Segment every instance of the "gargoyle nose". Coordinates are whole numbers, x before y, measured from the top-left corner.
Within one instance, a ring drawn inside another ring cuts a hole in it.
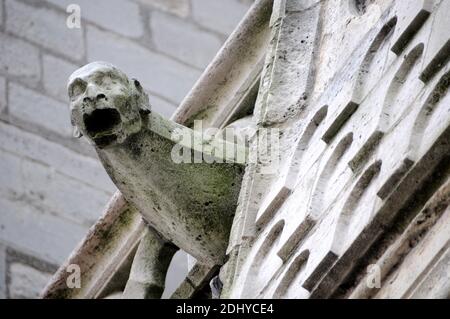
[[[95,96],[87,96],[82,100],[85,102],[89,102],[98,101],[104,99],[106,100],[106,98],[105,94],[101,93],[100,93]]]
[[[85,102],[95,102],[103,99],[105,100],[107,99],[105,94],[101,92],[98,91],[98,89],[90,85],[89,85],[87,89],[86,90],[85,96],[83,100]]]

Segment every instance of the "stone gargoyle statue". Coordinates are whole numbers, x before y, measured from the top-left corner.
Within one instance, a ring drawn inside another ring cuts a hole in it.
[[[133,269],[141,267],[134,264],[125,291],[143,290],[143,297],[159,297],[162,292],[163,282],[168,265],[167,261],[176,250],[173,245],[184,250],[204,264],[217,265],[223,264],[230,230],[238,199],[247,151],[245,146],[214,137],[204,138],[201,133],[162,117],[151,110],[148,97],[137,80],[131,79],[113,65],[105,62],[93,62],[75,71],[69,78],[68,91],[70,99],[71,121],[77,137],[85,136],[94,147],[106,171],[128,202],[138,208],[152,233],[140,247],[135,260],[145,256],[147,271],[153,278],[143,283],[133,279]]]

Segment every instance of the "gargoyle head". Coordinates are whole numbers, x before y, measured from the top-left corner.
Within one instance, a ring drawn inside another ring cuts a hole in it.
[[[69,77],[68,92],[70,99],[71,121],[75,128],[74,135],[77,137],[86,136],[88,140],[98,148],[104,148],[122,142],[131,135],[140,131],[142,127],[142,115],[150,111],[148,97],[139,82],[135,79],[129,80],[125,74],[114,66],[105,62],[93,62],[77,70]]]

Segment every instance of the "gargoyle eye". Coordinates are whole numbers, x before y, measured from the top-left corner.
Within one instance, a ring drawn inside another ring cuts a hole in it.
[[[75,79],[73,83],[70,86],[68,92],[70,97],[73,99],[82,94],[85,92],[87,84],[86,82],[80,79]]]

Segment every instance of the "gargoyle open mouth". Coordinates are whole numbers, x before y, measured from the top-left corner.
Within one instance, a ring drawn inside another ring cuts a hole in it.
[[[98,109],[94,110],[91,114],[85,114],[83,117],[84,122],[87,133],[90,136],[97,146],[101,148],[109,145],[117,139],[117,136],[115,130],[117,126],[121,123],[121,118],[119,112],[111,108],[105,109]]]

